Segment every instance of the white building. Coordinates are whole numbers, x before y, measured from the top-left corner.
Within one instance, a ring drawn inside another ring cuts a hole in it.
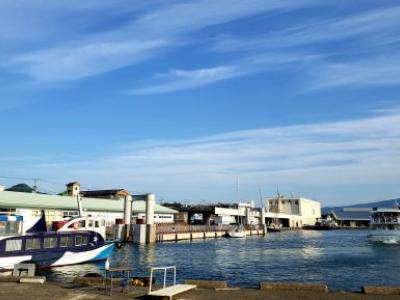
[[[264,208],[266,221],[267,224],[278,221],[280,223],[285,227],[300,228],[305,225],[315,225],[317,219],[321,217],[321,213],[320,202],[301,197],[297,198],[286,198],[281,196],[279,197],[265,199],[266,207]],[[249,225],[254,225],[261,224],[261,208],[254,208],[254,205],[240,203],[237,208],[231,208],[215,207],[215,224],[228,224],[237,223]]]
[[[280,196],[272,198],[266,198],[265,200],[267,215],[269,217],[283,219],[289,219],[289,227],[301,227],[305,225],[315,225],[317,219],[321,217],[321,209],[320,202],[313,200],[301,197],[287,197]]]

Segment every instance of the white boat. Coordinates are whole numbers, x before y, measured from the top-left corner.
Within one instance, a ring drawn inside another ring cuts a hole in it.
[[[233,238],[245,238],[246,236],[246,232],[243,226],[237,226],[227,231],[227,236]]]
[[[373,242],[377,242],[391,244],[395,244],[400,243],[400,208],[379,208],[381,209],[374,208],[370,220],[370,226],[371,232],[367,237],[369,241]]]
[[[281,232],[282,226],[282,224],[272,223],[268,225],[267,228],[267,232]]]
[[[64,232],[69,231],[93,231],[99,233],[106,240],[106,220],[103,218],[88,216],[81,217],[69,218],[61,221],[57,221],[53,222],[53,229],[56,231],[60,231]]]

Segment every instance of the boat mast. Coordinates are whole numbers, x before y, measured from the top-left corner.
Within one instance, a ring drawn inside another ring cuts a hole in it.
[[[239,208],[240,199],[239,186],[239,175],[237,175],[236,178],[236,190],[238,206],[238,212],[240,211]],[[241,215],[238,215],[239,221],[238,219],[239,225],[242,225],[243,222],[242,217]]]

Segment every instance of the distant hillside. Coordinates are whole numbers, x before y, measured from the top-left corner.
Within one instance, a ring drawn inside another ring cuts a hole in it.
[[[366,208],[379,207],[389,207],[391,208],[395,206],[397,200],[398,205],[400,205],[400,198],[395,198],[397,199],[392,199],[374,202],[356,204],[344,206],[329,207],[325,207],[321,208],[322,215],[328,213],[332,210],[338,211],[348,207]]]
[[[21,184],[17,184],[9,188],[5,189],[5,191],[21,192],[26,193],[33,193],[34,191],[35,190],[28,185],[24,183],[19,183]]]

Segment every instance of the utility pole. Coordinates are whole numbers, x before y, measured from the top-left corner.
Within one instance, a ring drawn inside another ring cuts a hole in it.
[[[39,179],[37,178],[33,178],[33,183],[34,181],[33,186],[32,188],[34,193],[37,193],[37,183]]]

